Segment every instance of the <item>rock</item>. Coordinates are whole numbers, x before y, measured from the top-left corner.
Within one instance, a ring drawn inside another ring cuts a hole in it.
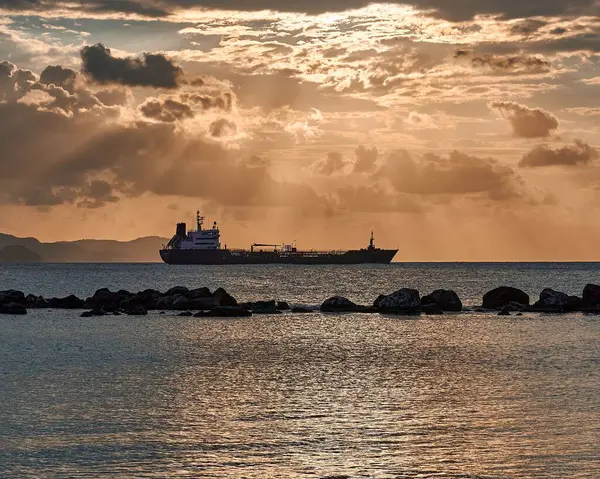
[[[133,294],[127,291],[123,290],[116,292],[111,292],[108,288],[103,288],[96,291],[93,296],[85,300],[85,308],[102,308],[106,311],[112,312],[120,308],[125,301],[133,296]]]
[[[498,314],[500,316],[510,316],[510,312],[511,310],[509,306],[504,306],[500,311]]]
[[[483,297],[483,302],[482,307],[488,309],[494,309],[498,310],[511,303],[518,303],[524,307],[529,305],[530,301],[529,296],[525,293],[517,288],[502,286],[486,293]]]
[[[197,310],[204,310],[211,309],[220,305],[218,298],[213,298],[212,296],[206,297],[199,296],[190,298],[185,295],[180,295],[172,298],[172,302],[169,306],[161,300],[158,304],[159,308],[157,309],[166,309],[179,310],[179,311],[196,309]]]
[[[148,313],[146,309],[143,305],[139,304],[135,305],[131,305],[127,307],[124,308],[125,315],[126,314],[132,316],[138,316],[147,315]]]
[[[234,307],[238,305],[236,299],[228,293],[222,288],[218,288],[211,296],[216,299],[219,306]]]
[[[346,298],[339,296],[334,296],[324,301],[320,307],[320,310],[324,312],[355,312],[361,310],[363,308]]]
[[[518,316],[523,316],[523,313],[521,312],[519,312],[515,315]]]
[[[159,313],[160,315],[164,315],[167,313],[164,311],[160,311]]]
[[[178,316],[183,317],[189,317],[193,316],[193,313],[190,311],[183,311],[185,312],[181,312]]]
[[[92,312],[93,311],[85,311],[79,316],[82,317],[87,318],[92,317],[94,316]]]
[[[51,298],[48,302],[48,307],[56,309],[83,309],[85,304],[84,300],[79,298],[74,295],[70,295],[64,298]]]
[[[114,311],[112,314],[115,316],[119,316],[123,314],[122,313],[118,311]]]
[[[0,314],[15,315],[23,315],[27,314],[27,310],[25,306],[19,303],[11,302],[12,303],[7,303],[0,306]]]
[[[582,308],[582,299],[575,296],[570,296],[565,293],[555,291],[549,288],[545,288],[540,294],[539,300],[531,307],[526,309],[529,311],[542,312],[558,312],[575,311]]]
[[[276,302],[273,300],[271,301],[260,301],[249,303],[249,308],[253,314],[279,314],[282,312],[278,310]]]
[[[36,296],[31,294],[25,297],[25,299],[24,304],[26,308],[33,308],[31,309],[40,308],[44,308],[48,306],[48,301],[47,301],[41,296]]]
[[[25,295],[21,291],[13,290],[8,290],[4,291],[0,291],[0,306],[11,303],[15,303],[24,304],[25,300]]]
[[[173,309],[173,303],[175,299],[180,296],[164,296],[157,302],[156,307],[156,309],[161,310],[169,310]],[[179,295],[182,296],[180,297],[185,299],[184,295]]]
[[[201,298],[209,298],[213,296],[209,289],[205,287],[204,287],[196,289],[192,290],[191,290],[186,293],[184,293],[186,297],[190,299]]]
[[[421,302],[419,293],[417,290],[404,288],[386,296],[380,296],[375,302],[373,306],[383,312],[387,312],[410,313],[412,314],[421,312]]]
[[[189,288],[181,286],[176,286],[171,288],[166,292],[165,292],[163,296],[171,296],[184,295],[190,291]]]
[[[583,298],[582,296],[583,307],[588,308],[592,308],[600,305],[600,286],[592,284],[587,284],[583,291]]]
[[[248,310],[242,307],[236,306],[221,306],[213,309],[209,311],[201,311],[194,315],[194,317],[247,317],[252,316],[252,313]]]
[[[126,299],[122,302],[121,307],[125,310],[134,308],[138,306],[142,307],[146,310],[152,310],[161,309],[163,308],[158,308],[158,304],[162,297],[161,293],[153,289],[147,289]]]
[[[302,314],[309,313],[313,313],[314,311],[308,308],[299,306],[295,306],[297,307],[293,307],[291,310],[292,313],[298,313]]]
[[[442,311],[457,312],[462,311],[462,303],[457,293],[451,290],[440,290],[433,291],[432,293],[421,298],[421,303],[423,306],[433,304],[439,307]]]
[[[290,310],[290,304],[285,301],[281,301],[277,302],[277,307],[276,305],[277,310],[282,311],[286,311]]]
[[[438,305],[433,303],[429,303],[422,306],[422,312],[428,315],[443,315],[444,313],[443,309]]]

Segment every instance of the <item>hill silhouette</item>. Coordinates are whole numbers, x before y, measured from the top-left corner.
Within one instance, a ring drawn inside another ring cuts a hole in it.
[[[154,236],[139,238],[131,241],[97,240],[84,240],[44,243],[35,238],[21,238],[11,235],[0,233],[0,262],[135,262],[160,262],[160,257],[158,252],[162,245],[167,243],[169,239]]]

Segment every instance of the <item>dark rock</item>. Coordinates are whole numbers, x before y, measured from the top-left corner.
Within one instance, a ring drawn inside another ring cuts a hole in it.
[[[462,311],[462,303],[457,293],[451,290],[440,290],[433,291],[432,293],[421,298],[421,303],[423,306],[431,304],[437,305],[442,311],[457,312]]]
[[[164,315],[167,313],[164,311],[160,311],[159,313],[160,315]]]
[[[220,305],[218,298],[198,296],[196,297],[188,297],[185,295],[178,295],[180,296],[173,297],[170,306],[161,300],[158,304],[159,308],[157,309],[168,309],[181,311],[194,309],[199,310],[204,310],[211,309]]]
[[[87,318],[92,317],[94,316],[92,312],[93,311],[85,311],[79,316],[82,317]]]
[[[389,295],[379,297],[374,304],[374,307],[383,312],[410,313],[417,313],[421,311],[421,302],[418,290],[403,288]]]
[[[320,307],[320,310],[324,312],[356,312],[360,311],[365,308],[358,305],[346,298],[339,296],[334,296],[324,301]]]
[[[123,314],[122,313],[118,311],[114,311],[112,314],[115,316],[119,316]]]
[[[85,300],[85,308],[102,308],[106,311],[112,312],[120,308],[126,300],[134,296],[130,292],[123,290],[116,292],[111,292],[108,288],[103,288],[96,291],[93,296]]]
[[[248,309],[250,309],[253,314],[279,314],[282,312],[277,309],[277,303],[273,300],[271,301],[261,301],[253,302],[248,304]]]
[[[208,288],[204,287],[196,289],[192,290],[191,290],[186,293],[184,293],[186,297],[190,299],[201,298],[208,298],[212,297],[212,294]]]
[[[236,306],[221,306],[213,309],[209,311],[201,311],[194,315],[194,317],[248,317],[252,315],[252,314],[249,310],[242,307]]]
[[[83,309],[85,304],[84,300],[79,298],[74,295],[70,295],[64,298],[51,298],[48,302],[48,307],[55,309]]]
[[[15,303],[24,304],[25,302],[25,295],[21,291],[13,290],[8,290],[4,291],[0,291],[0,306],[11,303]]]
[[[511,287],[502,286],[486,293],[483,297],[483,302],[482,307],[488,309],[493,309],[498,310],[511,303],[518,303],[524,307],[530,305],[530,300],[528,295],[519,289]]]
[[[511,308],[508,306],[504,306],[500,311],[498,314],[500,316],[510,316],[510,314]]]
[[[11,302],[12,303],[7,303],[0,306],[0,314],[15,315],[23,315],[27,314],[27,310],[24,305],[19,303]]]
[[[164,308],[158,308],[158,304],[162,297],[161,293],[153,289],[147,289],[126,299],[122,302],[121,306],[127,313],[127,309],[131,309],[140,306],[147,310],[151,310],[162,309]]]
[[[166,293],[165,291],[164,296],[173,296],[184,295],[190,291],[189,288],[181,286],[176,286],[172,288],[170,288]]]
[[[311,309],[305,307],[297,306],[295,308],[294,306],[291,310],[292,313],[298,313],[302,314],[307,313],[311,313],[315,312]]]
[[[519,312],[515,315],[518,316],[523,316],[523,313],[521,312]]]
[[[139,304],[135,305],[131,305],[124,307],[124,310],[125,314],[132,316],[140,316],[147,315],[148,313],[146,309],[143,305]]]
[[[103,309],[99,308],[95,308],[95,309],[88,311],[85,312],[81,314],[81,317],[95,317],[104,316],[107,314],[106,313]]]
[[[532,306],[526,309],[529,311],[540,312],[560,312],[575,311],[582,308],[582,299],[575,296],[570,296],[565,293],[555,291],[549,288],[545,288],[540,294],[539,300]]]
[[[582,300],[584,308],[592,308],[596,306],[600,306],[600,286],[592,284],[588,284],[584,287]]]
[[[422,306],[422,312],[428,315],[443,315],[444,313],[443,309],[438,305],[433,303],[429,303]]]
[[[290,310],[290,305],[285,301],[281,301],[277,302],[277,310],[282,311],[286,311]]]
[[[238,305],[236,299],[228,293],[222,288],[218,288],[211,296],[217,300],[219,306],[234,307]]]
[[[193,313],[189,311],[183,311],[185,312],[181,312],[178,316],[183,317],[189,317],[193,316]]]
[[[39,308],[43,308],[48,307],[48,301],[47,301],[41,296],[36,296],[31,294],[25,297],[24,305],[28,308],[32,309]]]

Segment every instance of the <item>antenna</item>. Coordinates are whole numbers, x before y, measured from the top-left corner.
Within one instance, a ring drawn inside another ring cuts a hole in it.
[[[372,249],[374,249],[374,231],[372,230],[371,232],[369,248]]]

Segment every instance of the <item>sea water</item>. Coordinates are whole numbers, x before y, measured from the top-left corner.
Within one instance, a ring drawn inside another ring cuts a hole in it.
[[[472,312],[415,318],[358,314],[326,314],[259,316],[241,319],[181,318],[173,314],[126,317],[79,318],[80,311],[32,310],[26,317],[0,316],[0,477],[103,477],[304,478],[335,476],[363,478],[600,478],[600,316],[529,314],[508,317]],[[164,291],[174,285],[224,287],[240,300],[274,299],[312,306],[337,293],[368,305],[378,294],[412,286],[425,294],[437,288],[454,288],[468,306],[480,304],[483,293],[498,285],[512,285],[524,289],[534,299],[545,286],[578,295],[587,282],[600,283],[600,264],[544,264],[402,264],[386,266],[258,266],[176,267],[159,264],[145,265],[97,264],[0,266],[0,290],[12,288],[48,297],[75,294],[83,298],[101,287],[135,291],[151,287]]]

